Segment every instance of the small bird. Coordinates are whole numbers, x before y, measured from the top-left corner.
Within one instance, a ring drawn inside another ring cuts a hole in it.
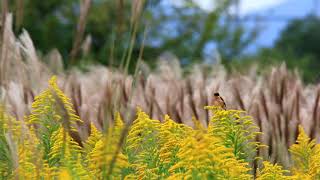
[[[214,93],[214,96],[212,101],[212,105],[215,106],[219,107],[225,110],[226,110],[226,106],[225,102],[221,96],[220,96],[218,92]]]

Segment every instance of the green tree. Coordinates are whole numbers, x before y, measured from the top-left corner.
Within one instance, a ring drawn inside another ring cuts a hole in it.
[[[269,67],[274,65],[278,65],[285,62],[288,68],[293,69],[297,69],[302,75],[303,80],[308,83],[317,82],[320,80],[320,75],[319,71],[320,65],[320,47],[317,45],[320,40],[320,34],[318,33],[320,30],[320,20],[316,17],[311,15],[300,19],[295,19],[288,23],[288,24],[280,34],[279,38],[276,41],[274,46],[270,48],[265,48],[259,49],[257,53],[246,57],[242,57],[239,61],[235,61],[231,63],[230,67],[239,71],[246,71],[250,65],[255,64],[259,64],[259,71],[265,71]]]
[[[275,49],[288,57],[296,57],[294,58],[285,58],[288,64],[292,64],[299,68],[303,73],[305,80],[310,81],[318,81],[320,77],[319,69],[320,67],[320,47],[318,44],[320,41],[320,19],[317,17],[311,15],[304,18],[294,20],[287,25],[287,26],[282,32],[279,38],[275,44]]]
[[[22,28],[26,29],[30,34],[35,45],[38,48],[45,53],[56,47],[63,55],[67,55],[71,47],[77,21],[79,14],[76,10],[78,4],[78,0],[49,0],[45,1],[39,0],[28,0],[24,2],[23,10],[23,18],[22,22],[20,26],[15,28],[18,34]],[[13,4],[19,1],[11,1]],[[16,14],[15,19],[18,20],[17,14]],[[15,25],[17,26],[17,22]]]
[[[192,62],[202,60],[204,59],[204,52],[208,44],[214,44],[222,57],[223,60],[231,60],[242,54],[249,44],[254,41],[258,33],[258,29],[254,29],[250,31],[236,21],[235,17],[229,12],[230,8],[236,1],[232,0],[218,0],[214,1],[216,5],[212,11],[205,11],[195,4],[194,1],[186,1],[185,6],[168,8],[169,7],[158,7],[157,13],[152,17],[153,21],[150,30],[153,37],[157,38],[161,37],[161,39],[158,48],[160,52],[167,51],[171,51],[180,58],[188,60]]]
[[[308,16],[302,19],[297,19],[290,22],[287,26],[282,32],[278,40],[276,41],[275,46],[279,50],[287,52],[291,51],[291,52],[300,57],[307,55],[311,55],[318,59],[320,59],[320,46],[318,45],[320,41],[320,33],[319,35],[320,27],[320,19],[315,16]],[[319,62],[320,65],[320,60]]]
[[[151,63],[163,52],[169,51],[176,55],[187,63],[194,62],[204,59],[204,52],[208,44],[214,44],[224,60],[231,60],[240,55],[243,51],[255,38],[257,34],[256,29],[252,31],[247,31],[241,24],[233,22],[229,10],[235,0],[215,0],[216,6],[213,11],[205,11],[199,7],[192,0],[185,0],[185,5],[177,7],[166,4],[164,0],[92,0],[89,12],[86,21],[85,35],[91,35],[92,39],[91,54],[86,57],[77,56],[80,59],[93,59],[101,63],[109,65],[119,65],[126,60],[132,59],[131,64],[133,67],[141,52],[141,45],[145,46],[142,58],[146,61]],[[67,63],[75,39],[76,29],[80,13],[79,1],[75,0],[50,0],[46,1],[34,0],[18,1],[10,1],[11,6],[11,10],[15,12],[16,26],[16,33],[20,32],[21,28],[25,28],[30,34],[36,45],[42,52],[46,53],[53,48],[57,48],[62,54]],[[23,2],[23,6],[19,5],[18,2]]]

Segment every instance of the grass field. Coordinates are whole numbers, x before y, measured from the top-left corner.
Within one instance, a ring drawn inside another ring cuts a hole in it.
[[[320,179],[320,145],[311,140],[304,131],[302,126],[299,126],[299,135],[295,144],[291,145],[289,149],[291,160],[289,170],[285,170],[279,165],[264,161],[259,154],[259,150],[269,148],[256,141],[260,134],[258,127],[254,125],[252,117],[247,115],[244,111],[236,110],[223,110],[218,107],[206,106],[205,108],[213,113],[206,128],[197,119],[193,118],[194,128],[177,123],[166,114],[162,122],[152,119],[138,107],[134,122],[124,122],[120,113],[116,113],[113,121],[107,122],[101,131],[92,122],[89,128],[89,136],[83,139],[79,130],[84,123],[76,113],[70,100],[58,87],[54,76],[49,82],[48,88],[38,95],[32,105],[32,111],[30,115],[19,121],[6,113],[3,106],[1,110],[0,143],[1,158],[0,163],[0,172],[3,179],[132,179],[265,179]]]

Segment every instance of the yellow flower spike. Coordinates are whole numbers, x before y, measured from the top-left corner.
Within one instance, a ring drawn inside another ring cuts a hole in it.
[[[87,154],[88,155],[92,150],[95,146],[98,141],[102,139],[103,136],[101,132],[97,130],[97,129],[94,125],[92,122],[90,127],[91,131],[90,135],[87,140],[85,144],[84,145],[85,150]]]
[[[197,120],[194,116],[192,119],[193,124],[194,122],[195,128],[195,129],[203,131],[206,131],[205,127],[201,124],[199,120]]]
[[[299,126],[299,134],[297,139],[297,143],[292,145],[289,150],[291,154],[293,160],[293,164],[292,171],[294,176],[298,178],[303,178],[310,177],[310,179],[319,179],[320,177],[320,145],[315,143],[315,140],[311,140],[306,134],[302,126]]]
[[[234,155],[239,159],[245,160],[251,163],[254,159],[255,153],[257,148],[259,148],[259,144],[256,140],[256,137],[259,132],[259,128],[253,124],[253,120],[252,117],[244,116],[242,115],[243,111],[233,110],[216,110],[211,118],[208,129],[209,134],[221,138],[223,141],[225,146],[234,148]],[[211,107],[207,109],[212,109]]]
[[[283,170],[283,167],[279,166],[281,165],[274,164],[274,165],[267,161],[264,161],[263,164],[263,168],[262,170],[258,169],[257,176],[257,180],[278,180],[276,179],[287,180],[292,179],[292,177],[285,176],[286,172],[287,173],[289,172],[287,170]]]
[[[170,119],[169,115],[166,114],[164,117],[164,123],[166,123],[166,122],[170,121]]]
[[[168,178],[173,179],[181,177],[187,177],[200,178],[205,179],[209,177],[213,177],[217,179],[250,179],[252,176],[246,173],[250,170],[247,167],[248,163],[242,163],[235,158],[231,152],[233,150],[223,147],[220,139],[210,136],[199,131],[195,134],[182,140],[181,147],[177,155],[180,160],[179,162],[170,168],[170,173],[174,175]],[[220,172],[219,175],[211,174],[209,172]],[[180,171],[184,169],[186,171]]]
[[[124,125],[123,121],[119,112],[117,112],[115,117],[114,128],[116,132],[120,137],[120,134],[123,129]]]
[[[59,177],[60,180],[72,180],[73,179],[69,173],[67,169],[63,168],[65,169],[60,170]]]

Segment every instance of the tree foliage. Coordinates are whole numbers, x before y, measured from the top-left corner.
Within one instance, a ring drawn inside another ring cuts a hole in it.
[[[234,22],[229,10],[234,2],[233,0],[215,0],[216,7],[211,11],[206,11],[197,6],[193,1],[186,1],[183,6],[174,6],[163,0],[145,0],[140,1],[122,0],[95,0],[91,2],[86,22],[85,36],[90,35],[91,39],[91,54],[84,56],[78,56],[78,58],[90,59],[94,59],[100,63],[112,65],[120,65],[122,60],[131,58],[134,66],[134,63],[142,52],[141,46],[145,47],[141,58],[152,63],[162,52],[171,52],[183,60],[188,63],[205,59],[208,56],[213,56],[214,51],[207,46],[214,45],[224,59],[232,59],[243,52],[244,49],[253,41],[257,34],[256,30],[249,32],[241,25]],[[79,1],[73,0],[61,1],[63,0],[56,0],[44,1],[37,0],[33,1],[23,1],[23,6],[19,6],[18,1],[10,1],[10,8],[14,13],[16,22],[15,25],[16,33],[19,33],[23,27],[30,33],[35,42],[35,45],[44,53],[48,53],[51,49],[56,48],[61,52],[66,60],[69,58],[70,53],[75,36],[78,21],[80,14],[80,8]],[[86,38],[82,36],[82,41]]]

